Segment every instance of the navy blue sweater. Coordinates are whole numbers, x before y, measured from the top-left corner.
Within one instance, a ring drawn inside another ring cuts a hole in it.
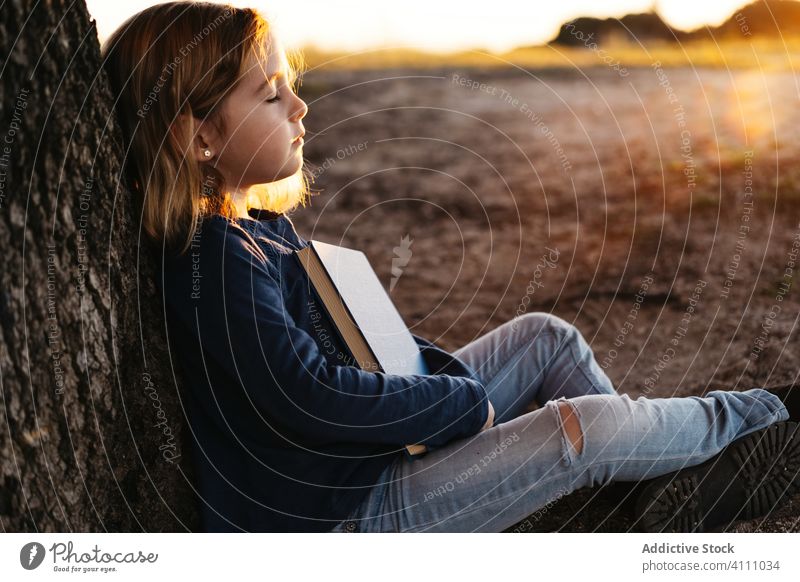
[[[489,414],[485,388],[476,372],[464,362],[415,334],[431,375],[396,375],[366,371],[346,364],[348,355],[292,252],[307,245],[287,215],[251,209],[252,219],[208,216],[202,222],[190,250],[178,257],[165,256],[159,284],[163,290],[171,351],[176,354],[188,386],[186,406],[202,505],[204,531],[327,532],[349,515],[408,442],[437,446],[478,433]]]

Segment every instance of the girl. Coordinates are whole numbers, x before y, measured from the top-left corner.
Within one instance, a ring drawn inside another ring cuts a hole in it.
[[[268,23],[257,11],[207,3],[172,2],[153,6],[131,17],[105,42],[103,54],[126,144],[128,181],[141,206],[142,226],[163,258],[161,280],[171,346],[177,352],[189,390],[187,412],[197,468],[204,530],[213,531],[501,531],[576,488],[618,482],[642,482],[635,511],[641,530],[700,530],[765,513],[800,488],[800,435],[796,422],[796,394],[755,388],[741,392],[712,391],[703,397],[636,399],[617,393],[577,328],[557,316],[537,312],[518,317],[451,354],[414,335],[432,374],[422,376],[375,373],[337,364],[345,353],[291,253],[307,245],[287,214],[306,203],[308,191],[303,168],[303,120],[309,108],[294,92],[295,72]],[[402,452],[405,443],[423,443],[434,449],[413,461]],[[541,407],[526,413],[533,401]]]

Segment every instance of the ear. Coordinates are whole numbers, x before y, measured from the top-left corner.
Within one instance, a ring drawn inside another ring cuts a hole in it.
[[[197,161],[206,163],[213,162],[217,157],[219,153],[219,149],[218,145],[220,141],[218,132],[214,124],[207,120],[203,120],[195,117],[189,117],[188,114],[181,114],[188,123],[192,141],[186,157],[190,156]]]

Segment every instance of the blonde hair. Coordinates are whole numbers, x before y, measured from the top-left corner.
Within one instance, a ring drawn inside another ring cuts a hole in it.
[[[257,10],[207,2],[167,2],[150,7],[130,17],[103,43],[102,58],[116,100],[115,107],[126,143],[125,176],[140,205],[143,229],[152,240],[182,255],[189,248],[202,216],[213,213],[232,218],[236,212],[222,175],[209,164],[197,161],[189,153],[194,134],[193,117],[209,121],[224,133],[226,121],[217,112],[220,102],[242,76],[248,54],[263,55],[270,30],[270,24]],[[309,175],[303,167],[296,174],[274,183],[255,186],[249,191],[248,204],[282,214],[306,203],[309,195]],[[287,55],[291,77],[297,78],[297,72],[303,65],[296,55]]]

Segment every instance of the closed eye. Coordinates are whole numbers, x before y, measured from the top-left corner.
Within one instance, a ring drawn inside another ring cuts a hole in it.
[[[276,102],[280,100],[280,97],[279,93],[275,93],[277,94],[273,97],[269,98],[265,100],[268,103],[272,103]]]

